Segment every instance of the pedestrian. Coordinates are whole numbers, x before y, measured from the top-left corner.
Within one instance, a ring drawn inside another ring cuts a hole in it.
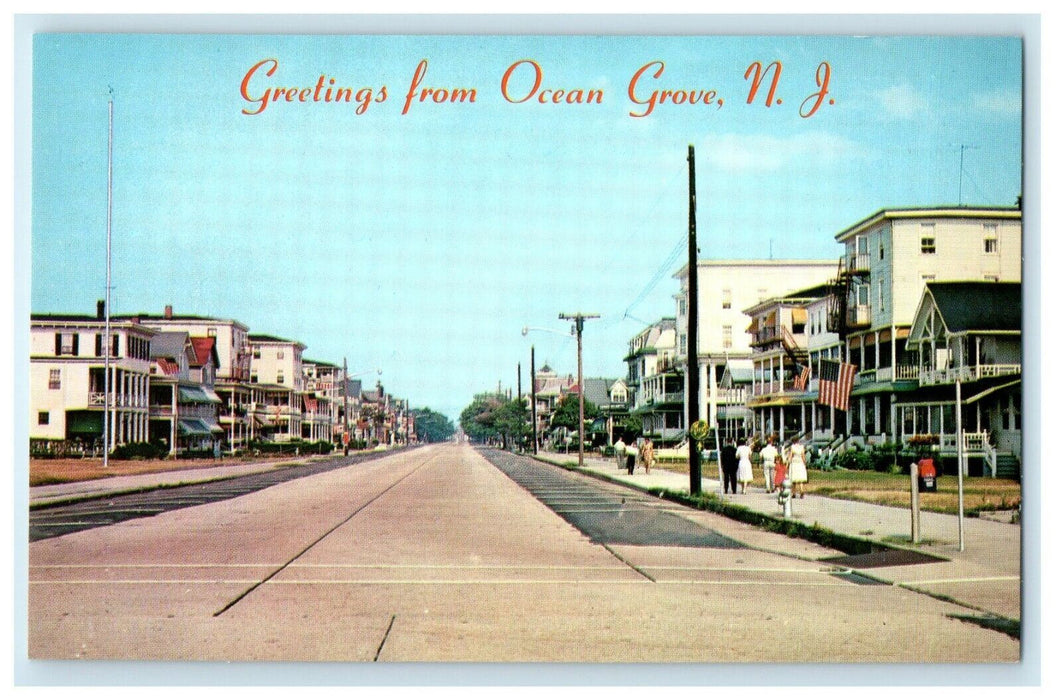
[[[739,461],[737,455],[737,450],[736,439],[732,438],[721,448],[720,459],[720,466],[722,471],[723,477],[724,494],[728,493],[737,494],[737,474]]]
[[[626,456],[626,444],[621,435],[617,440],[614,446],[615,454],[618,468],[622,470],[625,466]]]
[[[626,450],[626,465],[628,474],[633,476],[635,468],[635,464],[638,452],[638,451],[634,443],[627,445]]]
[[[804,497],[805,484],[807,483],[808,479],[805,450],[804,446],[794,437],[789,447],[786,463],[791,483],[794,485],[794,490],[800,499]]]
[[[747,443],[737,447],[736,454],[738,461],[737,480],[741,485],[741,493],[746,494],[748,484],[752,482],[753,478],[753,473],[751,460],[752,452],[752,447]]]
[[[641,458],[645,469],[645,473],[649,474],[655,462],[655,455],[652,440],[647,438],[643,441],[641,449]]]
[[[779,455],[777,448],[774,445],[774,441],[773,437],[768,437],[766,446],[760,452],[766,492],[773,493],[775,481],[774,476],[776,462]]]

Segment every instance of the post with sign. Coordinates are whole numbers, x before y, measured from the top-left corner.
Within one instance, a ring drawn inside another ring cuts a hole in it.
[[[710,431],[709,424],[704,420],[696,420],[690,427],[689,434],[691,450],[695,449],[698,456],[702,453],[704,442],[710,437]],[[720,470],[719,480],[721,485],[723,482],[723,478]],[[699,493],[692,490],[692,482],[691,485],[691,493]],[[699,469],[698,471],[698,482],[700,477]],[[717,459],[720,463],[721,470],[721,461]]]

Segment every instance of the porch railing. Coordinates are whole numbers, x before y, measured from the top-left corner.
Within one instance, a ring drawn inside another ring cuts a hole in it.
[[[918,377],[920,385],[928,385],[952,383],[956,381],[973,381],[985,378],[1007,376],[1021,373],[1021,364],[985,364],[981,365],[956,367],[935,370],[931,369],[924,369],[920,370]]]

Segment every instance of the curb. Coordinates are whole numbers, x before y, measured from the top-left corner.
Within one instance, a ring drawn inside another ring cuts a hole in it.
[[[817,524],[809,525],[723,501],[713,494],[703,494],[696,498],[687,493],[659,487],[651,488],[630,483],[593,470],[561,463],[539,455],[526,455],[538,461],[588,476],[643,492],[649,495],[696,509],[710,512],[772,532],[798,538],[852,555],[892,550],[918,552],[917,550],[878,541],[836,532]]]

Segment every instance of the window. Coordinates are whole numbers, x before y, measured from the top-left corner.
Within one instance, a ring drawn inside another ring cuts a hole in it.
[[[684,298],[678,300],[678,315],[683,317],[686,313],[686,301]]]
[[[250,376],[250,381],[253,383],[258,383],[258,377],[257,373],[252,373]]]
[[[767,288],[759,288],[757,291],[758,302],[756,303],[761,303],[767,299]]]
[[[678,345],[680,350],[686,349],[687,341],[687,334],[680,334],[679,341]]]
[[[884,243],[885,237],[884,233],[879,235],[879,260],[885,260],[885,247]]]
[[[984,277],[984,281],[991,282],[999,282],[999,276],[993,275],[985,275]]]
[[[277,374],[277,383],[279,384],[283,384],[284,382],[284,373],[280,370]]]
[[[55,356],[68,355],[78,355],[78,333],[55,333]]]
[[[858,285],[856,289],[857,291],[857,305],[862,306],[869,306],[869,285]]]
[[[256,359],[260,359],[261,357],[261,349],[257,347],[253,349],[253,358]]]
[[[884,280],[879,280],[878,289],[878,303],[879,311],[885,311],[885,289]]]
[[[208,327],[207,332],[207,336],[210,337],[216,337],[217,335],[217,328],[212,327]]]
[[[986,237],[984,240],[984,252],[987,254],[995,254],[999,252],[998,239],[994,237]]]
[[[38,412],[38,425],[49,425],[50,419],[49,412],[45,411]]]
[[[730,309],[732,305],[732,289],[722,289],[722,309]]]
[[[53,390],[57,390],[61,388],[61,370],[57,368],[49,370],[49,389]]]
[[[935,236],[929,236],[923,235],[921,239],[921,252],[924,254],[936,254]]]
[[[732,325],[724,325],[722,329],[723,339],[723,348],[728,349],[732,347],[732,342],[733,332]]]
[[[284,351],[282,350],[278,350],[277,353],[277,359],[284,359]]]
[[[924,274],[921,276],[923,283],[935,281],[937,275],[933,274]]]

